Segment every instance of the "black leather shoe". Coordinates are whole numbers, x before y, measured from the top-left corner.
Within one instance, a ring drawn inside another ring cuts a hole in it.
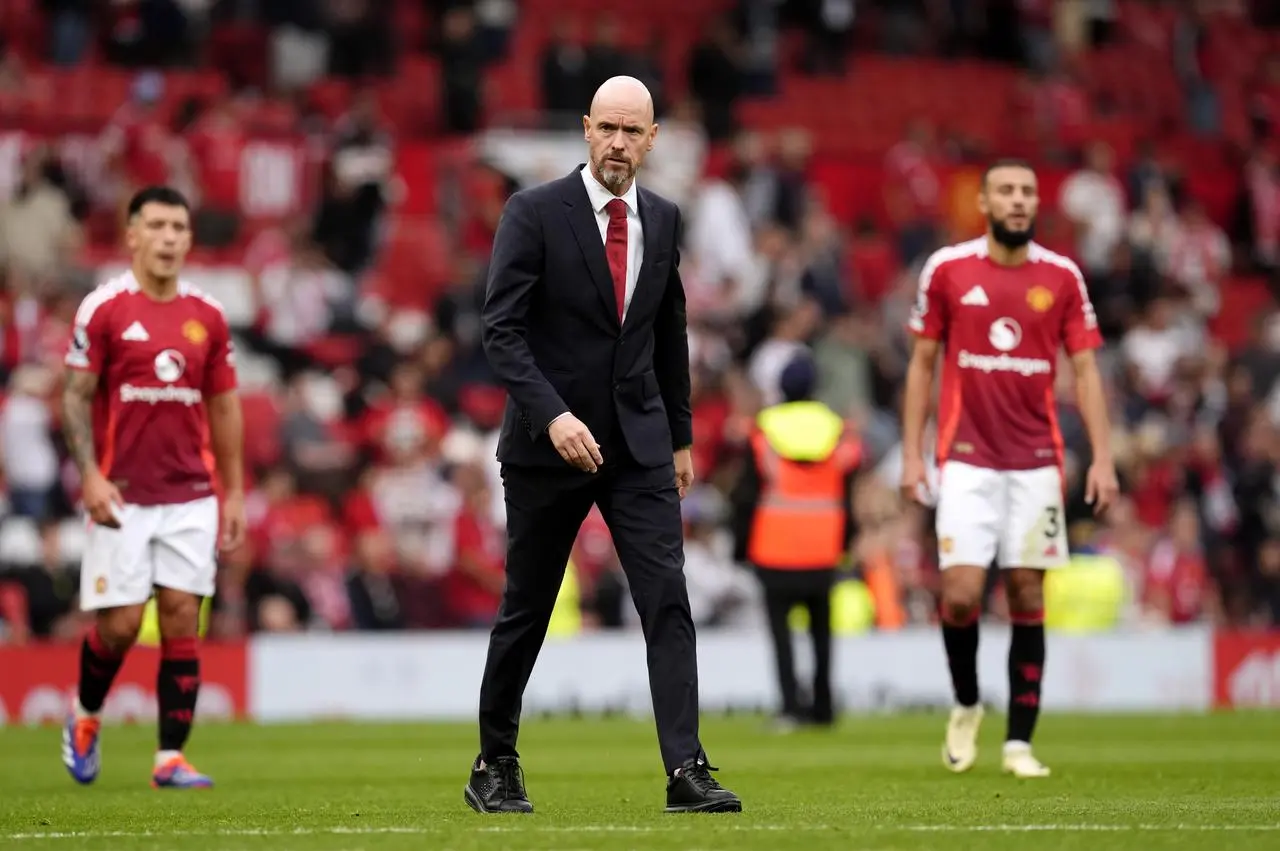
[[[499,757],[481,768],[481,760],[478,756],[473,764],[470,778],[464,790],[464,799],[471,808],[480,813],[533,813],[533,807],[527,796],[522,770],[517,757]]]
[[[667,805],[664,812],[671,813],[699,812],[704,813],[736,813],[742,811],[742,802],[733,792],[722,787],[709,773],[716,770],[703,759],[690,759],[672,774],[667,783]]]

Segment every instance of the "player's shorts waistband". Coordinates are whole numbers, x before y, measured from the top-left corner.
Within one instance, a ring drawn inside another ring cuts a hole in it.
[[[944,469],[949,466],[956,466],[979,470],[987,470],[995,472],[1007,472],[1011,473],[1022,472],[1030,472],[1042,470],[1061,470],[1061,465],[1055,462],[1030,465],[1002,465],[974,463],[953,459],[947,459],[940,465],[940,469]]]

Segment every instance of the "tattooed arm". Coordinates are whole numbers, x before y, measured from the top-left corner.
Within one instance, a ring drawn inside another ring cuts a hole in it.
[[[112,528],[120,528],[116,507],[124,505],[121,494],[99,468],[93,439],[92,406],[100,378],[96,372],[70,368],[67,372],[63,396],[63,429],[70,453],[82,475],[82,500],[86,510],[95,523]]]
[[[92,424],[92,403],[97,390],[99,377],[96,373],[80,370],[67,370],[62,399],[63,409],[63,430],[70,453],[83,476],[87,476],[90,470],[97,472],[97,463]]]

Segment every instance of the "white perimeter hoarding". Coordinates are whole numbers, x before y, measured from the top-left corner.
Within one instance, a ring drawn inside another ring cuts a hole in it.
[[[473,719],[487,647],[487,632],[381,635],[256,636],[249,650],[250,717],[266,721],[330,719]],[[1043,705],[1051,711],[1205,711],[1212,703],[1212,634],[1207,628],[1078,636],[1049,634]],[[562,711],[651,713],[643,638],[638,634],[595,634],[546,642],[525,696],[525,714]],[[951,705],[951,694],[940,634],[934,629],[837,639],[834,660],[835,686],[841,706],[848,711],[889,711]],[[773,666],[767,635],[754,632],[703,632],[698,643],[701,702],[704,711],[772,709],[776,702]],[[1001,707],[1007,702],[1007,628],[990,627],[982,631],[979,666],[983,700]],[[797,636],[797,661],[802,684],[809,668],[806,637]]]

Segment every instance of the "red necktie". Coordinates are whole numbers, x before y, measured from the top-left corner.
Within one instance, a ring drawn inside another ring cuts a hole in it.
[[[605,251],[613,280],[619,320],[622,321],[625,301],[628,254],[628,229],[626,204],[622,199],[614,198],[606,206],[609,212],[609,220],[606,235]]]

